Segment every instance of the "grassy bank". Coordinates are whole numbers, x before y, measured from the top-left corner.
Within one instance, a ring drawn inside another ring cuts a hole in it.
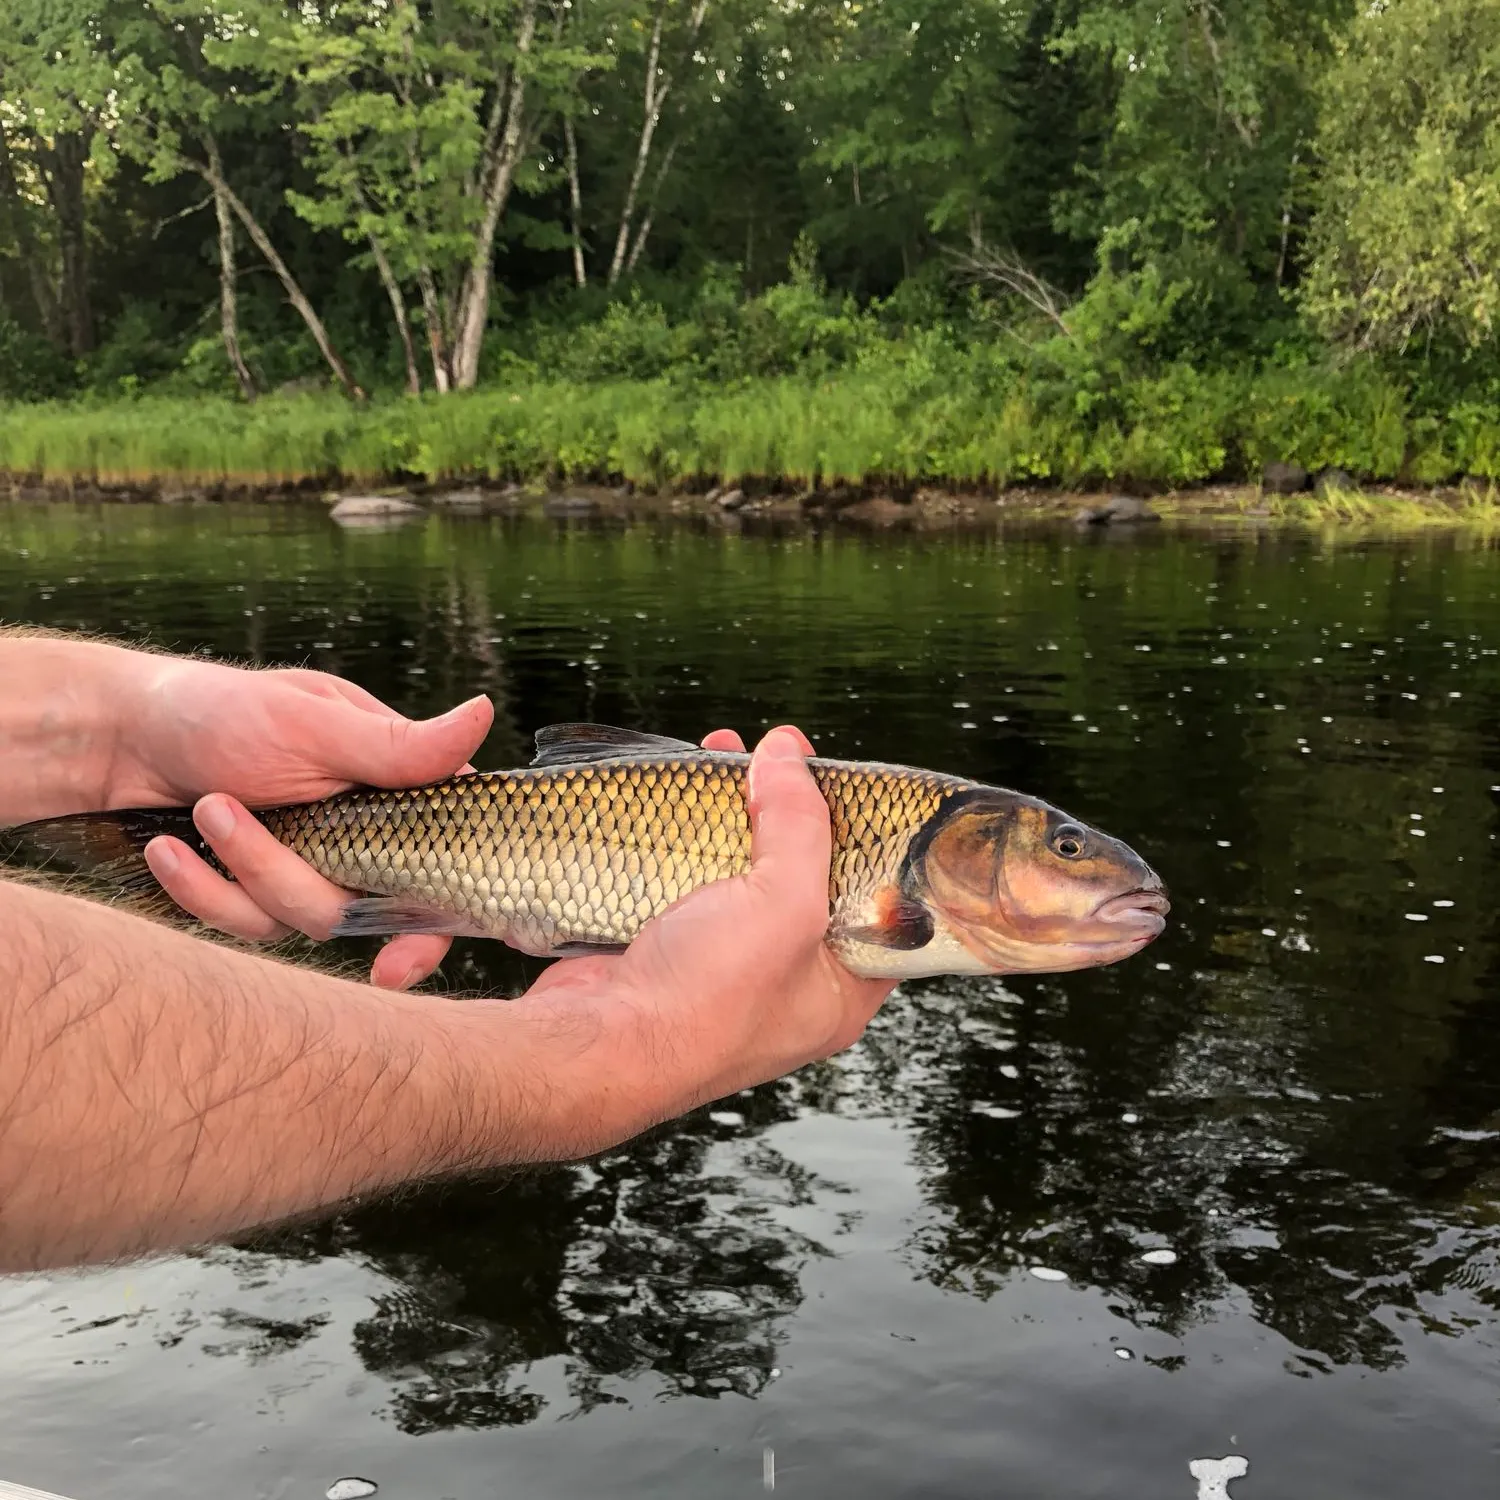
[[[1114,387],[1017,378],[1014,368],[976,351],[946,350],[942,362],[909,347],[818,377],[770,376],[732,382],[674,378],[567,383],[528,377],[449,398],[384,398],[359,407],[332,395],[279,396],[248,405],[226,399],[153,396],[98,402],[15,404],[0,408],[0,469],[14,478],[105,484],[266,485],[486,480],[631,482],[652,488],[712,480],[765,481],[802,486],[837,483],[1170,488],[1217,481],[1254,480],[1271,461],[1344,469],[1361,480],[1424,485],[1500,479],[1500,406],[1471,401],[1439,414],[1415,410],[1401,387],[1371,367],[1208,371],[1180,365]]]

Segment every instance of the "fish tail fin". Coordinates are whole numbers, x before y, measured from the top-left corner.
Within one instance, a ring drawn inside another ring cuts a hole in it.
[[[11,830],[22,852],[49,869],[55,862],[67,869],[111,885],[123,893],[146,895],[160,893],[160,887],[145,861],[144,850],[151,840],[164,834],[179,837],[196,851],[210,857],[193,823],[191,809],[182,806],[84,814],[29,823]]]

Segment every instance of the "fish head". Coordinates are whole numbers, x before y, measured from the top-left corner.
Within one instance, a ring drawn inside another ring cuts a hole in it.
[[[1164,930],[1169,904],[1163,882],[1144,860],[1125,844],[1039,800],[996,789],[983,789],[955,800],[936,815],[914,843],[908,859],[907,890],[925,904],[951,936],[990,971],[1002,973],[1064,972],[1113,963],[1139,952]]]

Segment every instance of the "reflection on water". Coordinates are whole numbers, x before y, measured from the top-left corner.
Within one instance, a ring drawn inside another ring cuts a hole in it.
[[[354,1393],[316,1408],[408,1435],[532,1428],[604,1493],[700,1494],[718,1472],[674,1414],[732,1397],[809,1427],[808,1493],[916,1494],[888,1447],[904,1421],[950,1424],[922,1474],[942,1493],[1083,1494],[1048,1467],[1128,1397],[1138,1433],[1167,1435],[1214,1389],[1228,1439],[1244,1406],[1264,1411],[1305,1477],[1321,1442],[1369,1444],[1373,1473],[1479,1473],[1492,1459],[1500,1273],[1500,1004],[1495,997],[1496,791],[1500,789],[1500,559],[1482,544],[1446,535],[1333,544],[1310,535],[801,535],[453,517],[395,533],[344,534],[309,510],[11,508],[0,512],[0,615],[340,671],[416,713],[486,690],[500,709],[483,764],[517,764],[536,725],[589,717],[676,735],[795,719],[830,753],[918,763],[1040,793],[1130,841],[1173,887],[1173,926],[1143,958],[1107,971],[1041,979],[907,984],[851,1054],[728,1101],[589,1166],[428,1189],[233,1250],[171,1263],[184,1284],[141,1321],[127,1376],[147,1390],[202,1353],[293,1368]],[[998,1420],[964,1404],[986,1379],[1008,1380],[1021,1323],[1034,1330],[1004,1431],[1048,1433],[1047,1449],[964,1455]],[[445,984],[516,992],[533,966],[488,944],[459,947]],[[1084,1321],[1108,1346],[1110,1379],[1135,1366],[1179,1378],[1105,1400],[1073,1362]],[[1174,1471],[1114,1458],[1120,1492],[1185,1493],[1185,1448]],[[239,1275],[235,1308],[193,1311],[205,1276]],[[1348,1453],[1318,1479],[1322,1496],[1364,1495]],[[645,1479],[621,1455],[646,1432],[666,1455]],[[256,1286],[294,1287],[291,1312],[257,1311]],[[1337,1376],[1385,1371],[1382,1404]],[[823,1370],[783,1400],[782,1367]],[[1441,1415],[1419,1425],[1387,1420],[1421,1400]],[[712,1442],[760,1450],[750,1421]],[[293,1391],[257,1397],[282,1414],[312,1400]],[[77,1282],[107,1303],[116,1272]],[[103,1422],[121,1387],[90,1387]]]

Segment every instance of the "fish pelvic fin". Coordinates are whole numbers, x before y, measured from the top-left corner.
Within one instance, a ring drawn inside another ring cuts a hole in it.
[[[467,918],[403,897],[356,897],[346,904],[330,934],[332,938],[416,934],[459,935],[482,935]]]
[[[535,736],[536,754],[531,763],[533,768],[543,768],[636,755],[680,755],[686,752],[702,754],[701,747],[689,741],[592,723],[565,723],[547,726],[537,730]]]
[[[78,815],[30,823],[10,830],[21,850],[49,868],[57,864],[69,870],[113,885],[122,895],[161,895],[159,886],[146,863],[143,851],[153,838],[164,835],[177,836],[217,868],[217,863],[197,833],[189,807],[169,807],[156,809],[135,809]]]

